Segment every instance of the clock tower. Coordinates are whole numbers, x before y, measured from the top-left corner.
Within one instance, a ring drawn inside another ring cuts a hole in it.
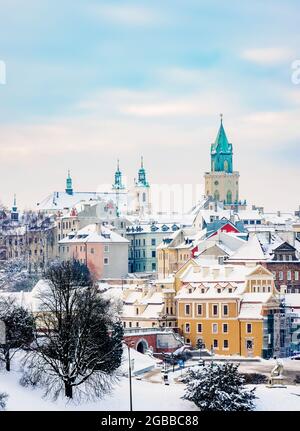
[[[205,173],[205,190],[206,196],[210,197],[218,202],[222,202],[225,208],[234,208],[238,209],[238,207],[244,206],[239,199],[239,172],[233,170],[233,148],[231,143],[229,143],[224,129],[222,115],[221,113],[221,118],[219,130],[215,142],[211,144],[211,171]]]

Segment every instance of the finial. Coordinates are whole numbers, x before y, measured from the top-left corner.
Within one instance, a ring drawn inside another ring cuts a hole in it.
[[[70,177],[70,169],[68,169],[68,177]]]
[[[16,194],[14,194],[14,206],[16,206]]]
[[[119,159],[117,159],[117,169],[119,172]]]
[[[144,168],[143,161],[143,156],[141,156],[141,168]]]
[[[222,124],[223,116],[223,115],[224,114],[220,113],[221,124]]]

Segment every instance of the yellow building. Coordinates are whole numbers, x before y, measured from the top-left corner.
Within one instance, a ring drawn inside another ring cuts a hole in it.
[[[279,307],[272,273],[262,266],[251,267],[236,265],[228,265],[194,266],[191,262],[180,275],[181,287],[176,295],[178,320],[178,326],[187,343],[195,347],[198,340],[202,341],[207,349],[212,351],[216,354],[226,355],[259,356],[269,357],[279,350]]]

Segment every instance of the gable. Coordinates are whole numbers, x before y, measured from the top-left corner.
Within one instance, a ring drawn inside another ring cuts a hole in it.
[[[280,252],[294,252],[296,251],[295,247],[294,247],[287,242],[284,242],[281,244],[276,248],[273,251],[277,253]]]
[[[261,265],[259,265],[245,277],[250,278],[257,276],[267,276],[272,278],[273,280],[273,274],[266,268]]]

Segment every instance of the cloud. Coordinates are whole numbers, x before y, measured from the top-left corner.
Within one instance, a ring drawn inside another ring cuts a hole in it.
[[[139,6],[127,4],[121,4],[119,5],[97,5],[90,8],[90,10],[94,17],[98,18],[118,24],[122,24],[130,26],[148,26],[157,23],[160,19],[153,9],[148,8],[143,6]]]
[[[293,55],[293,51],[289,49],[285,48],[275,47],[271,47],[269,48],[265,48],[247,49],[242,52],[241,57],[244,59],[257,64],[270,66],[271,65],[275,65],[283,63],[294,58]]]

